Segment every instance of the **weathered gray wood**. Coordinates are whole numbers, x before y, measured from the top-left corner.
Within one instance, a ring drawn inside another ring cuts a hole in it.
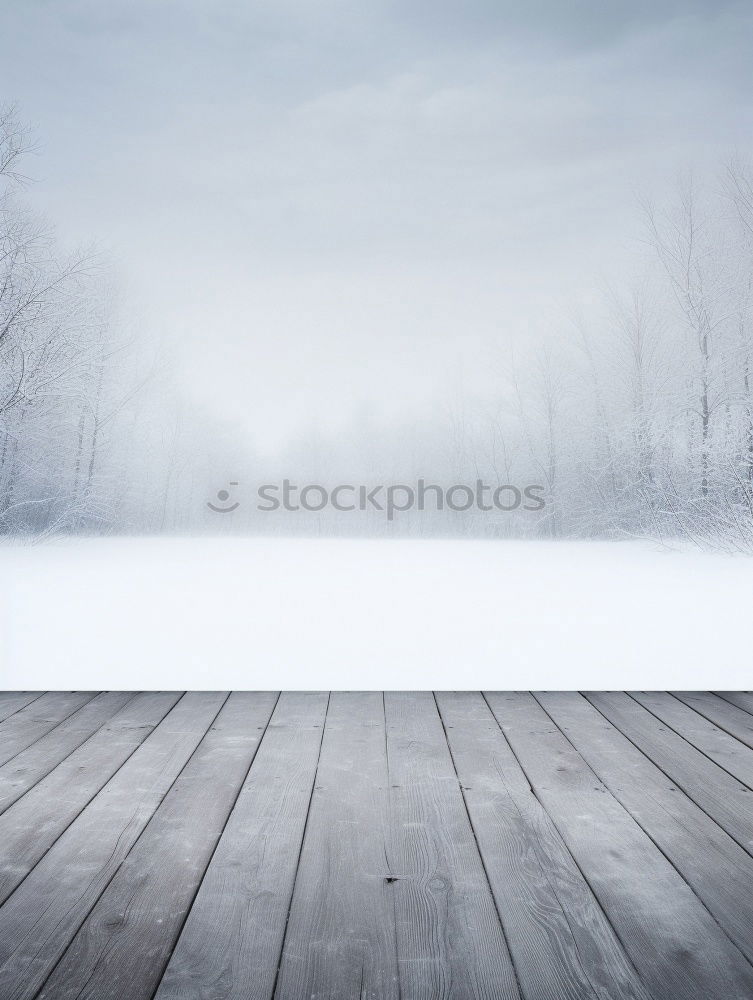
[[[402,996],[414,1000],[455,1000],[516,998],[520,996],[509,952],[458,783],[434,698],[429,692],[407,693],[385,693],[391,817],[387,856],[393,879],[399,970]]]
[[[654,764],[579,694],[568,692],[536,694],[543,707],[614,796],[619,800],[678,870],[743,953],[753,963],[753,859]]]
[[[672,692],[675,697],[727,734],[744,745],[749,749],[753,749],[753,717],[746,711],[710,692],[679,692]]]
[[[0,995],[5,1000],[26,1000],[35,996],[177,777],[209,728],[226,698],[222,693],[187,693],[135,753],[66,830],[0,909]]]
[[[633,998],[651,1000],[601,908],[552,821],[535,795],[483,697],[477,692],[438,692],[436,696],[461,785],[513,958],[522,993],[526,1000],[627,1000]]]
[[[700,710],[704,704],[703,696],[697,693],[691,696],[698,706],[692,705],[682,694],[674,695],[666,691],[633,692],[634,699],[695,748],[749,788],[753,790],[753,751],[705,717]],[[713,700],[722,706],[722,713],[738,711],[711,695],[706,695],[711,701],[710,711],[714,715]]]
[[[420,1000],[488,998],[535,1000],[751,1000],[753,996],[753,858],[716,822],[713,780],[748,765],[746,693],[635,695],[600,694],[489,695],[497,721],[479,694],[387,694],[385,720],[381,694],[359,692],[324,694],[283,695],[247,774],[273,695],[212,696],[179,694],[137,694],[114,715],[118,695],[102,694],[51,724],[63,696],[34,694],[35,702],[0,698],[19,742],[34,740],[0,768],[0,803],[19,794],[0,820],[0,976],[1,1000],[152,1000],[245,1000]],[[686,795],[663,763],[683,775],[703,804]],[[620,714],[626,735],[606,713]]]
[[[379,692],[338,692],[331,695],[318,770],[294,892],[276,994],[280,1000],[351,1000],[388,1000],[399,997],[394,918],[393,886],[387,881],[390,875],[385,854],[385,828],[388,796],[383,697]]]
[[[0,814],[50,772],[72,752],[81,745],[134,697],[133,692],[103,692],[88,702],[53,729],[0,767]]]
[[[144,741],[181,697],[177,692],[146,692],[135,697],[113,719],[70,755],[0,816],[0,902],[5,900],[79,813]]]
[[[151,1000],[199,884],[252,761],[275,704],[275,693],[232,693],[199,746],[157,810],[125,861],[79,930],[39,995],[50,1000],[122,1000]]]
[[[672,730],[635,699],[640,698],[656,706],[657,701],[641,693],[633,697],[623,692],[586,692],[584,696],[627,737],[746,850],[753,855],[753,827],[750,820],[753,810],[753,792]]]
[[[728,1000],[748,1000],[753,994],[753,970],[685,881],[618,801],[612,796],[530,694],[489,693],[488,701],[537,795],[558,828],[569,849],[594,892],[654,1000],[708,1000],[713,996]]]
[[[5,719],[0,725],[0,765],[4,764],[44,735],[93,698],[96,692],[48,692]]]
[[[0,692],[0,722],[11,716],[42,696],[45,692]]]
[[[320,750],[328,698],[324,692],[282,693],[251,768],[205,876],[156,995],[159,1000],[268,1000],[272,996]]]
[[[722,699],[744,711],[749,714],[753,714],[753,693],[740,691],[733,692],[727,691],[716,691],[715,694]]]

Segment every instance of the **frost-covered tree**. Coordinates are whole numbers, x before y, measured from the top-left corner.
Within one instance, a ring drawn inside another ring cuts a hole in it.
[[[0,533],[100,530],[118,527],[118,507],[134,486],[126,453],[105,453],[116,422],[142,384],[128,340],[115,332],[109,320],[110,298],[101,261],[91,250],[64,251],[51,224],[40,218],[26,205],[24,160],[32,148],[29,132],[22,125],[13,105],[0,110]]]

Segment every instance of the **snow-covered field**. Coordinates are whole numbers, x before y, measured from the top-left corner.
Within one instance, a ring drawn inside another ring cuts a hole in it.
[[[753,559],[690,551],[667,551],[642,543],[588,543],[235,539],[82,539],[0,547],[0,688],[408,688],[743,688],[751,686],[751,622],[753,618]]]

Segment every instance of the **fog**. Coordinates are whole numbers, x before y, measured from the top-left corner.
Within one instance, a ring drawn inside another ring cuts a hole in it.
[[[321,484],[413,482],[538,484],[549,498],[546,514],[491,533],[599,534],[681,531],[695,535],[699,517],[736,546],[753,540],[753,396],[751,311],[751,8],[745,3],[528,4],[403,2],[323,3],[76,2],[9,8],[0,37],[0,101],[25,137],[2,193],[8,270],[2,413],[2,530],[220,530],[205,506],[225,484],[299,476]],[[320,518],[297,520],[295,530],[375,531],[376,524]],[[291,518],[252,524],[247,511],[233,523],[244,530],[291,530]],[[403,516],[401,531],[421,534],[432,519]],[[43,308],[34,295],[55,274]],[[460,530],[452,517],[429,530]]]
[[[421,415],[462,380],[467,390],[487,391],[499,345],[556,327],[569,303],[590,302],[603,279],[630,268],[640,234],[635,219],[635,192],[660,190],[680,170],[714,168],[729,151],[749,145],[753,72],[748,55],[752,12],[746,3],[490,3],[324,3],[72,2],[6,8],[0,45],[3,98],[19,100],[24,119],[36,128],[39,152],[26,169],[37,180],[30,195],[71,241],[95,239],[114,259],[127,308],[150,337],[169,339],[188,394],[269,451],[308,428],[341,429],[365,406],[379,420]]]

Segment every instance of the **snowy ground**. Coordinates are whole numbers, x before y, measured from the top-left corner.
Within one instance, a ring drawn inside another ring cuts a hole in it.
[[[746,688],[751,686],[750,624],[753,607],[753,559],[689,551],[665,551],[642,543],[591,543],[209,539],[84,540],[0,546],[0,688],[409,688]]]

